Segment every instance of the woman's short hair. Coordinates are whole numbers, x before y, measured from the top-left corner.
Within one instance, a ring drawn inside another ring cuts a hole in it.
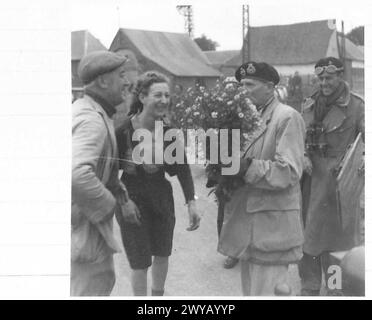
[[[143,105],[139,98],[141,93],[147,95],[151,86],[156,83],[165,83],[169,84],[169,79],[163,74],[159,72],[155,71],[148,71],[140,75],[133,90],[133,96],[128,115],[136,114],[142,112],[143,108]]]

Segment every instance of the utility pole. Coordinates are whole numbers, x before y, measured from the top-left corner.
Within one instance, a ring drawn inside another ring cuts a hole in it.
[[[242,63],[246,62],[250,60],[250,51],[249,30],[249,5],[243,5],[242,8],[242,35],[243,39],[242,54]]]
[[[344,26],[344,22],[342,19],[341,24],[341,49],[342,59],[341,59],[344,66],[344,71],[343,75],[344,79],[348,82],[351,89],[353,88],[352,69],[352,63],[351,61],[347,59],[346,46],[346,40]]]
[[[117,9],[118,19],[118,27],[120,30],[120,6],[119,5],[115,8]]]
[[[190,5],[178,5],[176,7],[179,12],[179,13],[183,15],[185,20],[185,29],[191,39],[193,39],[194,35],[193,34],[194,28],[193,17],[193,13],[192,6]]]
[[[344,66],[347,66],[345,65],[346,61],[346,57],[345,38],[344,26],[344,22],[342,19],[341,23],[342,35],[341,41],[342,55],[342,61]]]

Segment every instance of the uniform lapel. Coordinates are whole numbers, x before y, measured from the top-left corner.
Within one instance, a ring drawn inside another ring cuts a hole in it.
[[[267,107],[262,116],[262,123],[258,129],[255,132],[253,136],[247,146],[245,151],[244,152],[243,157],[245,157],[250,149],[254,146],[256,151],[257,150],[262,150],[263,140],[263,136],[267,129],[267,127],[271,120],[272,114],[275,108],[279,102],[275,97],[274,99]]]
[[[333,105],[325,117],[322,122],[326,133],[328,133],[333,131],[339,128],[344,122],[347,117],[346,116],[339,106]]]

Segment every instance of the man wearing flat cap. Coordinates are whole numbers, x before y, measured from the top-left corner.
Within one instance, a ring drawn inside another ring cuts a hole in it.
[[[112,255],[120,249],[113,235],[113,222],[114,208],[118,205],[122,206],[123,214],[135,216],[137,212],[134,203],[129,199],[124,185],[120,183],[118,177],[117,148],[112,116],[116,112],[115,107],[121,103],[128,82],[126,78],[124,66],[127,58],[108,51],[97,51],[87,55],[81,60],[78,71],[79,76],[85,85],[85,90],[83,98],[76,100],[72,106],[72,175],[71,248],[71,296],[98,296],[110,295],[115,282],[115,275]]]
[[[222,254],[239,258],[241,262],[241,279],[243,296],[258,296],[291,295],[291,290],[288,281],[288,270],[289,264],[298,262],[302,255],[303,234],[300,213],[300,180],[303,169],[303,158],[305,134],[305,127],[301,114],[291,107],[283,104],[274,96],[274,90],[280,79],[277,71],[270,65],[264,62],[258,63],[251,61],[244,64],[238,68],[235,74],[236,79],[248,90],[250,98],[262,115],[262,124],[247,145],[241,159],[240,170],[239,174],[244,178],[245,184],[234,192],[225,207],[225,216],[218,248]]]
[[[341,61],[334,57],[328,57],[319,60],[315,66],[315,73],[319,81],[319,89],[303,102],[302,113],[307,129],[305,157],[304,190],[303,196],[305,223],[305,232],[304,255],[299,266],[300,275],[302,284],[302,295],[319,295],[321,287],[323,270],[327,285],[329,276],[334,274],[328,270],[331,263],[330,252],[348,250],[357,245],[355,237],[355,230],[356,226],[352,223],[347,227],[343,229],[338,215],[336,195],[335,170],[351,142],[352,144],[360,132],[364,138],[364,100],[351,92],[348,83],[343,80],[343,71],[344,67]],[[333,294],[330,289],[326,287],[327,294]]]

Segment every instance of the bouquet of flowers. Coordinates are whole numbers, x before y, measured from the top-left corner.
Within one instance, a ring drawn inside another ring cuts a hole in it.
[[[239,151],[244,150],[244,147],[260,125],[260,114],[250,100],[246,89],[233,82],[225,83],[217,82],[215,87],[209,89],[199,86],[193,88],[189,88],[183,96],[179,97],[177,101],[174,101],[172,119],[174,126],[184,130],[189,129],[202,129],[206,131],[209,129],[214,129],[218,131],[222,129],[228,129],[228,145],[224,146],[219,143],[220,148],[227,147],[229,156],[232,155],[231,147],[233,138],[232,129],[239,129]],[[223,188],[225,195],[240,185],[240,179],[235,179],[234,176],[221,176],[221,170],[222,164],[219,160],[218,163],[209,163],[206,168],[208,179],[207,187],[218,187]],[[206,161],[210,160],[209,157],[208,146],[205,146],[206,154]]]

